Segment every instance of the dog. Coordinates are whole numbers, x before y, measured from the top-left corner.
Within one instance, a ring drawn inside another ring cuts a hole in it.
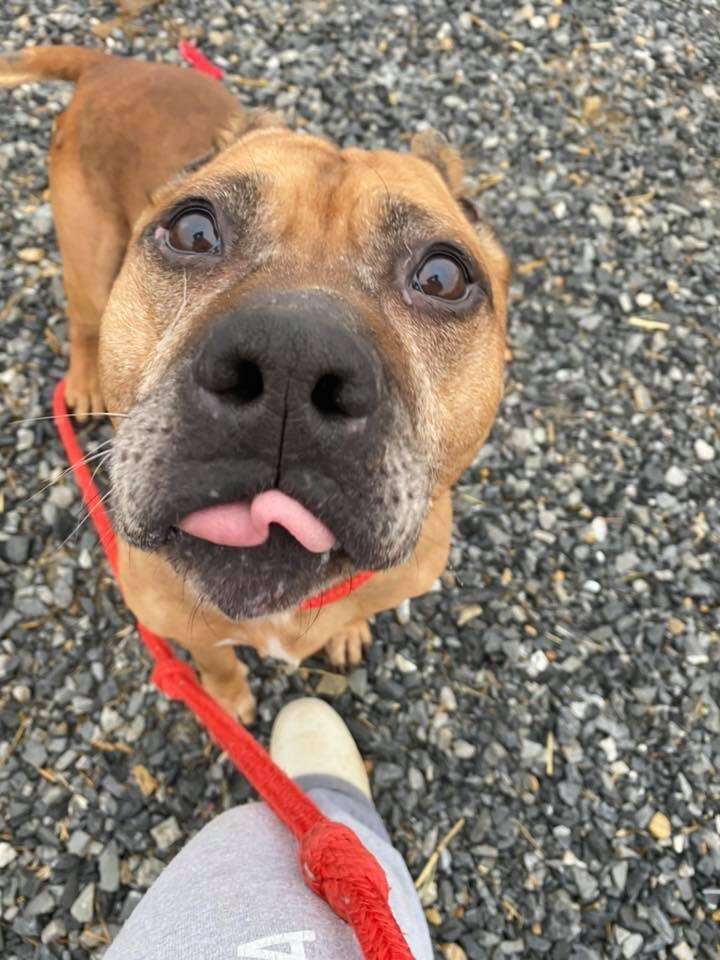
[[[412,137],[409,152],[343,148],[323,138],[290,131],[275,114],[242,108],[220,83],[193,70],[114,57],[89,48],[35,47],[0,61],[0,85],[59,79],[75,83],[74,97],[54,125],[49,156],[50,194],[67,298],[70,356],[65,395],[78,420],[106,410],[115,427],[110,470],[112,517],[119,539],[120,584],[127,603],[141,623],[189,650],[206,689],[229,712],[249,724],[256,708],[235,644],[296,663],[325,647],[334,665],[357,664],[371,638],[368,618],[428,589],[446,567],[452,524],[451,487],[485,442],[503,391],[509,258],[464,191],[463,163],[440,134],[427,130]],[[362,586],[319,610],[298,609],[304,600],[360,571],[375,571]]]

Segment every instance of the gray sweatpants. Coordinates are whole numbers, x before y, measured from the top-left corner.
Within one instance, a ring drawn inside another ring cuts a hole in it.
[[[238,957],[265,960],[359,960],[363,958],[353,932],[320,898],[307,888],[301,876],[295,839],[263,803],[251,803],[231,809],[210,822],[177,854],[139,903],[105,954],[105,960],[231,960]],[[382,865],[389,883],[391,908],[416,960],[432,960],[433,952],[424,915],[406,866],[393,846],[372,803],[353,787],[330,776],[301,777],[297,782],[328,817],[348,825]]]

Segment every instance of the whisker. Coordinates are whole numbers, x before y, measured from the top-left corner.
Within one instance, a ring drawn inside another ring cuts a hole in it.
[[[75,419],[75,414],[64,414],[56,416],[53,415],[19,419],[9,421],[9,425],[18,425],[43,421],[65,419]],[[92,413],[88,412],[84,416],[105,418],[110,417],[128,418],[130,415],[126,413],[113,412],[97,413]]]
[[[112,455],[113,451],[109,450],[110,451],[105,451],[103,456],[98,463],[95,468],[91,476],[91,483],[93,483],[98,473],[106,464]]]
[[[300,619],[303,619],[302,614],[309,614],[308,618],[305,623],[304,629],[295,635],[295,642],[302,640],[316,624],[323,611],[324,607],[320,606],[310,610],[302,611]]]
[[[27,503],[39,496],[51,486],[59,482],[74,470],[74,466],[70,466],[62,471],[60,475],[43,485],[39,490],[27,497],[24,503]],[[79,463],[89,464],[99,457],[106,457],[110,455],[112,451],[96,449],[92,454],[83,458]],[[99,446],[104,447],[113,442],[109,439]]]
[[[94,481],[98,473],[112,456],[114,450],[108,450],[104,451],[100,461],[95,468],[91,476],[91,482]]]
[[[90,519],[93,514],[110,496],[112,492],[112,489],[94,502],[89,510],[87,510],[87,514],[81,520],[55,551],[57,553],[72,539],[86,522]]]
[[[188,637],[192,638],[195,622],[203,602],[202,596],[199,595],[193,605],[188,623]]]

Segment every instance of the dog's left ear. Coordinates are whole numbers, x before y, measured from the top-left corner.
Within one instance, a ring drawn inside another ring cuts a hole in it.
[[[480,220],[480,213],[477,204],[465,194],[465,172],[463,160],[458,152],[451,147],[444,135],[433,129],[428,129],[413,135],[410,145],[411,154],[433,165],[441,175],[456,200],[471,223],[476,225]]]
[[[224,127],[217,131],[213,139],[213,146],[218,153],[231,146],[247,134],[256,130],[270,128],[280,128],[285,126],[282,116],[277,112],[254,108],[240,112],[231,117]]]
[[[187,176],[197,171],[214,159],[223,151],[237,142],[245,135],[255,130],[267,128],[285,127],[282,117],[279,113],[256,108],[246,110],[238,108],[238,112],[231,115],[224,125],[215,132],[210,142],[210,149],[200,156],[189,162],[168,181],[156,189],[148,198],[152,204],[160,203],[164,195],[171,190]]]

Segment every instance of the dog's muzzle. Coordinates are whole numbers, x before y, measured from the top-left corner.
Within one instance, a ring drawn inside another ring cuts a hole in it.
[[[267,293],[213,319],[172,372],[164,390],[161,386],[135,406],[118,430],[113,471],[115,512],[122,535],[137,547],[162,550],[174,567],[194,581],[203,595],[230,616],[256,616],[291,606],[334,580],[358,569],[384,569],[404,561],[414,546],[426,511],[432,480],[426,459],[418,450],[414,423],[367,329],[343,300],[320,291]]]

